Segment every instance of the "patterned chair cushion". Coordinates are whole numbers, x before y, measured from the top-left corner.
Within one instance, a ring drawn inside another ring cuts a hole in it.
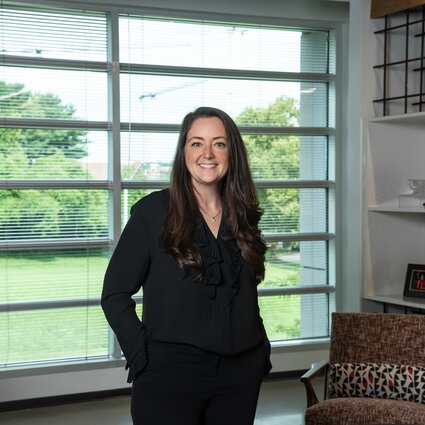
[[[425,403],[425,368],[414,366],[390,364],[364,363],[339,363],[330,365],[328,396],[329,398],[352,397],[367,397],[398,400],[411,401]]]
[[[425,425],[425,405],[417,403],[395,400],[385,400],[373,398],[356,398],[334,398],[323,401],[308,408],[305,415],[305,425],[388,425],[392,424],[403,425]]]

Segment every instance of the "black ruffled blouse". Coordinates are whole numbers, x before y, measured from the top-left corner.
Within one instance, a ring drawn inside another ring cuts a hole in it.
[[[216,239],[200,214],[195,224],[194,241],[201,251],[206,270],[202,281],[195,280],[190,273],[185,274],[167,254],[161,244],[160,236],[169,201],[169,189],[147,195],[132,207],[131,216],[113,253],[105,275],[101,302],[106,318],[118,338],[129,368],[128,382],[132,382],[147,365],[147,345],[150,340],[188,344],[209,352],[224,355],[236,355],[263,343],[266,359],[265,375],[270,369],[270,347],[259,312],[255,272],[243,258],[236,241],[227,234],[224,217]],[[143,287],[143,313],[140,321],[135,311],[135,302],[131,297]]]

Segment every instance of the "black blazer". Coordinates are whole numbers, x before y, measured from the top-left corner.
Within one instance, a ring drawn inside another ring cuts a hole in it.
[[[225,216],[222,221],[217,240],[212,234],[201,215],[194,225],[194,241],[200,250],[206,270],[202,281],[196,280],[191,273],[184,273],[164,250],[160,236],[169,201],[169,189],[147,195],[132,206],[130,218],[124,229],[109,263],[105,276],[101,302],[106,317],[118,339],[130,369],[128,382],[133,381],[138,373],[142,372],[147,363],[146,349],[149,339],[161,342],[172,342],[190,344],[206,351],[223,355],[235,355],[260,344],[264,345],[267,367],[265,374],[270,370],[270,347],[259,312],[256,283],[254,270],[242,257],[235,240],[226,238]],[[131,296],[137,293],[143,286],[143,312],[141,321],[135,311],[135,303]]]

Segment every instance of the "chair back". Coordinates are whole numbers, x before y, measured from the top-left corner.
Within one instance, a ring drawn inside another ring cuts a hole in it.
[[[355,313],[332,313],[332,327],[330,349],[330,364],[341,363],[377,363],[398,364],[425,367],[425,315],[413,314]]]

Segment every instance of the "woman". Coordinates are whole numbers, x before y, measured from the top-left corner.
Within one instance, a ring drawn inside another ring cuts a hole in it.
[[[232,119],[224,112],[216,108],[202,107],[183,118],[169,189],[151,193],[133,205],[130,217],[108,266],[102,296],[102,306],[108,321],[118,338],[129,368],[128,382],[133,382],[131,411],[134,425],[223,425],[230,424],[247,425],[253,423],[261,380],[270,370],[270,347],[259,312],[256,286],[264,277],[264,259],[266,248],[257,225],[261,215],[244,145],[239,131]],[[135,311],[135,304],[131,297],[143,286],[143,314],[141,322]]]

